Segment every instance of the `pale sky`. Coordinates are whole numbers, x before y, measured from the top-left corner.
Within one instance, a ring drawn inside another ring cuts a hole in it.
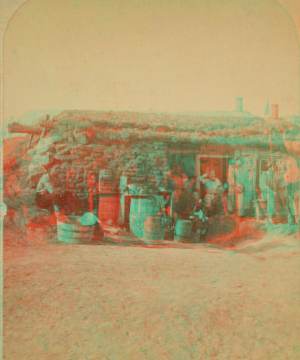
[[[244,97],[244,109],[258,115],[263,115],[267,99],[272,103],[278,103],[280,115],[299,114],[299,52],[296,34],[290,19],[274,0],[135,0],[30,0],[20,9],[10,22],[4,40],[4,118],[9,119],[11,115],[18,116],[32,109],[82,109],[152,111],[205,111],[234,110],[236,97]]]

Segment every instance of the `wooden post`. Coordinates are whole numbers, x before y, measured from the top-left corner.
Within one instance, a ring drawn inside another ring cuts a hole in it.
[[[31,134],[30,139],[28,145],[28,149],[30,149],[33,138],[35,134]]]

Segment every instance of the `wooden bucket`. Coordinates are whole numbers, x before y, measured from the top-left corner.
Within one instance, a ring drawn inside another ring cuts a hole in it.
[[[143,239],[146,240],[164,240],[164,230],[162,226],[162,222],[160,217],[156,217],[152,216],[153,217],[148,217],[145,219],[144,228],[144,232]]]
[[[159,210],[155,198],[150,196],[133,196],[131,200],[130,211],[130,229],[134,236],[141,239],[143,238],[145,225],[145,221],[147,217],[157,217]]]
[[[58,217],[57,222],[57,234],[58,242],[62,244],[71,244],[90,243],[93,238],[93,234],[94,226],[84,226],[77,223],[77,219],[81,217],[75,216],[69,216],[70,223],[66,222],[62,222]]]
[[[57,235],[56,226],[52,226],[48,224],[39,224],[31,222],[26,223],[27,231],[27,238],[28,242],[34,244],[39,245],[56,244],[57,242]]]
[[[99,210],[98,217],[100,221],[104,224],[115,225],[117,225],[119,221],[120,211],[120,198],[119,194],[113,193],[109,194],[107,193],[103,193],[105,194],[100,194],[99,199]]]
[[[175,228],[175,234],[174,239],[177,240],[189,240],[189,239],[191,236],[192,225],[191,221],[185,220],[177,220],[177,222]]]

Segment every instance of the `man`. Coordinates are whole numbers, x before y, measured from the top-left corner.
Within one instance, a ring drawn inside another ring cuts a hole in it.
[[[37,204],[36,197],[37,193],[36,192],[38,184],[43,176],[46,172],[45,168],[41,165],[34,164],[30,164],[27,171],[22,170],[23,177],[20,181],[19,189],[16,191],[20,194],[21,200],[21,206],[24,216],[26,220],[27,231],[31,229],[30,224],[35,221],[37,216],[44,216],[49,217],[52,213],[51,209],[47,207],[41,207]]]
[[[175,208],[176,208],[178,204],[179,198],[183,190],[185,185],[188,180],[187,176],[183,173],[180,165],[178,165],[173,168],[166,175],[170,186],[173,190],[171,200],[171,216],[174,216],[175,212]]]
[[[299,203],[300,183],[300,170],[296,161],[294,157],[288,156],[286,159],[286,170],[284,176],[285,183],[287,192],[286,201],[287,208],[288,214],[288,220],[290,225],[293,225],[299,220],[295,218],[300,214],[296,214],[299,210],[298,207]],[[296,213],[296,209],[298,210]]]
[[[221,200],[219,195],[222,187],[221,181],[215,176],[215,172],[212,168],[209,172],[209,174],[205,173],[205,174],[201,176],[200,180],[203,184],[205,188],[205,205],[207,210],[210,215],[216,214],[222,207]]]
[[[284,175],[286,171],[285,165],[283,159],[280,159],[276,161],[274,177],[275,193],[275,197],[277,212],[279,218],[282,223],[286,223],[288,215],[286,199],[287,191],[286,183],[285,182]]]
[[[35,198],[36,205],[43,209],[47,209],[48,210],[57,216],[61,216],[60,210],[61,211],[65,204],[65,188],[54,189],[52,183],[54,178],[57,178],[58,176],[59,165],[54,165],[52,168],[48,167],[48,172],[44,173],[40,179],[37,185],[36,190],[36,200]]]
[[[271,158],[268,163],[268,195],[269,193],[268,202],[268,215],[270,223],[273,224],[275,223],[276,213],[276,209],[275,190],[275,177],[274,179],[275,171],[275,164],[273,160]]]
[[[228,186],[229,184],[228,193],[228,210],[232,213],[236,213],[237,216],[242,217],[244,212],[244,195],[245,189],[243,183],[242,185],[241,167],[243,163],[243,157],[236,157],[233,162],[229,167],[228,174]]]

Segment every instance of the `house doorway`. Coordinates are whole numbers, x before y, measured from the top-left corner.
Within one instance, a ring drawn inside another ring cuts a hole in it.
[[[206,155],[197,155],[197,189],[201,191],[201,184],[200,179],[202,175],[206,173],[209,174],[210,171],[214,170],[216,178],[220,180],[223,187],[227,181],[227,177],[229,161],[233,156],[227,155],[214,155],[210,156]]]

